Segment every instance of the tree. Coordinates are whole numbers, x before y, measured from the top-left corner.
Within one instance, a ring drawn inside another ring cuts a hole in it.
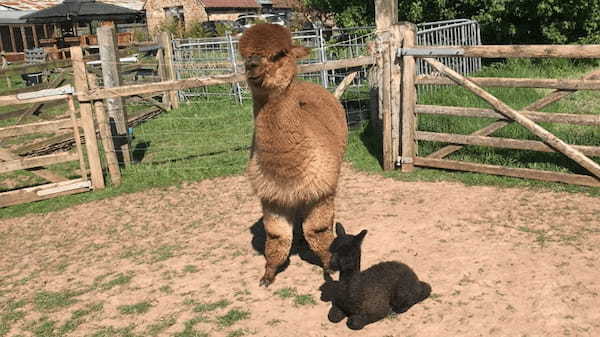
[[[553,43],[600,42],[600,1],[580,0],[399,0],[398,20],[418,23],[463,18],[476,20],[481,24],[483,42],[490,44],[532,43]],[[355,26],[374,25],[374,0],[304,0],[304,5],[312,10],[324,13],[333,13],[336,25],[343,27]]]

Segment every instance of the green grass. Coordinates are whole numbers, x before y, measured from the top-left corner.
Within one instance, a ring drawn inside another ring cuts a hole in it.
[[[200,313],[212,311],[223,308],[227,307],[227,306],[232,303],[227,300],[223,300],[219,301],[210,303],[204,303],[196,305],[193,310],[195,312],[200,312]]]
[[[130,282],[134,275],[132,273],[122,274],[124,273],[119,273],[112,279],[104,283],[99,284],[99,288],[104,291],[110,290],[111,289],[117,286],[128,284]]]
[[[152,306],[152,304],[146,301],[141,302],[130,305],[124,305],[117,307],[118,311],[123,315],[128,315],[143,314],[149,311]]]
[[[217,319],[217,324],[221,327],[227,327],[231,326],[237,322],[246,319],[250,318],[250,312],[237,309],[232,309],[226,314],[222,316],[218,316]]]
[[[30,213],[45,213],[78,204],[123,194],[176,185],[186,182],[243,173],[248,158],[252,132],[251,100],[246,100],[242,106],[227,101],[184,105],[179,109],[168,112],[135,128],[132,143],[133,154],[136,164],[123,169],[123,183],[117,187],[109,187],[103,190],[1,209],[0,218],[14,217]],[[600,189],[472,173],[456,172],[433,169],[418,169],[411,173],[382,172],[380,163],[381,153],[381,136],[366,124],[351,130],[345,159],[358,169],[408,181],[457,181],[472,185],[485,185],[545,188],[557,191],[581,192],[600,197]],[[468,146],[448,157],[450,159],[520,168],[533,168],[560,172],[581,173],[585,171],[559,154],[497,149],[475,146]],[[536,60],[511,61],[486,67],[475,76],[505,77],[577,78],[597,67],[599,63],[593,61],[579,62],[559,60]],[[418,130],[467,134],[487,125],[494,120],[456,117],[419,115]],[[485,102],[461,88],[450,86],[424,92],[418,96],[420,104],[474,107],[488,107]],[[593,91],[581,91],[543,109],[549,112],[600,114],[600,97]],[[569,143],[600,146],[600,128],[541,123],[544,127]],[[548,94],[551,90],[512,88],[490,88],[490,92],[517,110]],[[530,132],[517,125],[511,125],[496,132],[493,136],[521,139],[537,139]],[[426,156],[447,144],[433,142],[419,142],[419,156]],[[31,177],[11,176],[11,180],[30,179]],[[159,259],[169,257],[167,253],[155,255]],[[72,168],[61,168],[65,173]]]
[[[41,291],[37,292],[34,298],[33,302],[36,310],[42,312],[52,312],[63,308],[72,305],[78,301],[74,298],[82,293],[78,292],[67,290],[65,291],[57,292]]]

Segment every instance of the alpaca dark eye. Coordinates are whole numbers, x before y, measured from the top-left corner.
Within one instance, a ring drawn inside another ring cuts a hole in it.
[[[287,54],[284,51],[280,51],[280,52],[270,58],[270,61],[275,62],[276,62],[285,56]]]

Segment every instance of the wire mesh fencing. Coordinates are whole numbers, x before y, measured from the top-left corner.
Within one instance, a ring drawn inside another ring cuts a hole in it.
[[[173,60],[177,78],[182,79],[194,77],[227,74],[243,71],[243,61],[238,51],[238,38],[228,35],[223,37],[196,39],[173,39]],[[294,43],[311,48],[312,52],[308,57],[298,61],[302,64],[323,63],[369,55],[369,43],[375,40],[375,27],[354,27],[339,29],[318,29],[292,32]],[[352,72],[359,72],[341,99],[347,113],[347,119],[351,125],[368,118],[370,106],[369,101],[372,88],[375,84],[367,66],[362,67],[328,70],[312,73],[300,74],[299,78],[317,83],[333,91],[343,78]],[[417,44],[424,46],[441,46],[476,45],[481,44],[479,25],[476,21],[461,19],[417,24]],[[240,103],[251,97],[244,82],[229,85],[213,86],[179,91],[180,99],[185,102],[231,100]],[[440,59],[445,64],[463,74],[475,72],[481,68],[481,61],[477,58],[448,58]],[[417,74],[436,74],[427,64],[419,60],[417,64]]]

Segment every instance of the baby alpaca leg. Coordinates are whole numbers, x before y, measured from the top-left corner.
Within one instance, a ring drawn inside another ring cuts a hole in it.
[[[334,238],[333,233],[334,207],[334,196],[329,196],[327,197],[307,206],[306,214],[303,226],[303,234],[312,251],[319,256],[325,270],[329,269],[331,257],[329,250],[329,247]]]
[[[266,233],[265,256],[266,261],[265,272],[260,281],[260,285],[267,287],[274,281],[278,268],[285,263],[289,255],[292,243],[293,219],[285,210],[263,202],[263,222]]]
[[[333,323],[337,323],[344,319],[347,316],[345,312],[334,304],[333,303],[329,311],[328,316],[329,321]]]

